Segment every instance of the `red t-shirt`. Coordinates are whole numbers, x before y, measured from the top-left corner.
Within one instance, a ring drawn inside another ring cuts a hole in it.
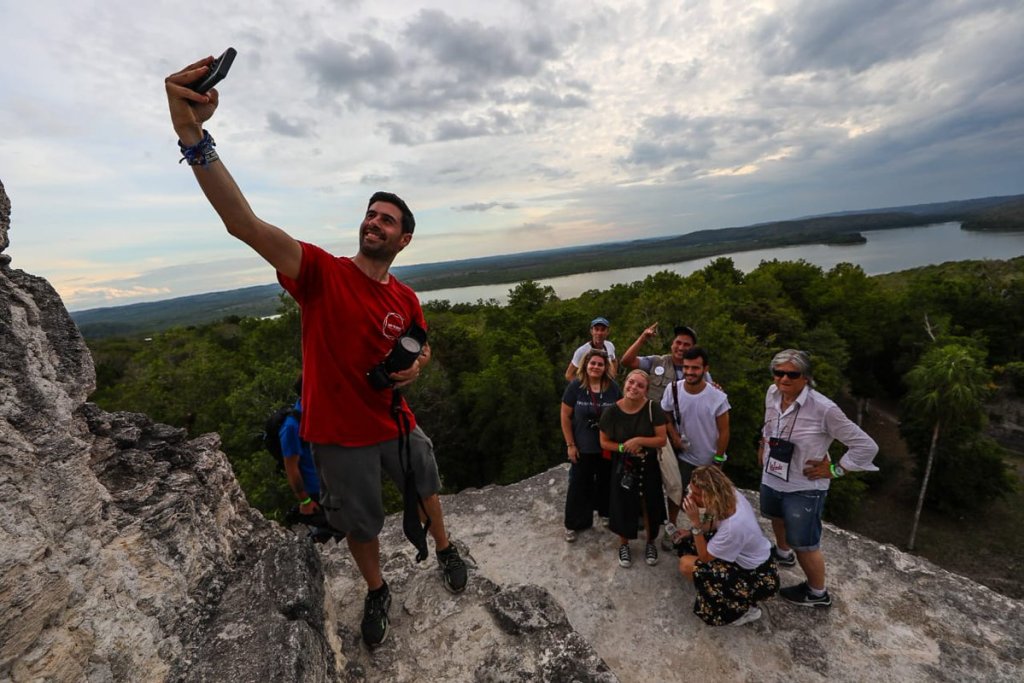
[[[425,330],[426,324],[417,295],[392,275],[386,285],[368,277],[348,257],[336,257],[312,244],[300,243],[303,250],[299,277],[295,281],[278,272],[278,281],[301,307],[303,370],[302,404],[304,408],[301,436],[308,442],[356,447],[370,445],[397,438],[398,431],[391,410],[392,389],[376,390],[365,375],[389,354],[397,338],[415,321]],[[402,407],[410,420],[410,429],[415,426],[415,418],[403,398]]]

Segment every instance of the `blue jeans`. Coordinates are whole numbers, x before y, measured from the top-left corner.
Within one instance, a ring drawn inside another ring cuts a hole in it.
[[[821,521],[828,491],[815,489],[790,492],[781,492],[762,484],[760,490],[760,509],[763,516],[784,520],[786,543],[793,549],[799,551],[813,551],[820,547],[822,525]]]

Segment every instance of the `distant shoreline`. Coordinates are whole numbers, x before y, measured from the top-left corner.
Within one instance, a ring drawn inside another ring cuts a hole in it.
[[[421,293],[484,286],[512,285],[527,280],[547,280],[569,276],[682,263],[745,252],[803,246],[854,246],[868,243],[864,233],[958,222],[964,231],[970,222],[979,232],[1024,231],[1024,194],[1012,197],[996,197],[817,217],[690,233],[682,235],[444,262],[395,267],[392,273]],[[280,309],[282,290],[276,282],[238,289],[177,297],[165,300],[71,311],[72,318],[87,338],[148,334],[175,326],[200,324],[230,317],[262,317]]]

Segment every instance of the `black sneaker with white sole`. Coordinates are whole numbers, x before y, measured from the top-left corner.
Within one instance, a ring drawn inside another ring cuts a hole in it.
[[[384,642],[388,633],[389,627],[388,613],[391,602],[390,590],[385,582],[378,590],[368,592],[364,604],[364,613],[361,625],[362,639],[369,648],[375,648]]]
[[[807,582],[803,582],[800,584],[784,588],[779,591],[780,595],[789,602],[802,606],[827,608],[831,606],[832,602],[830,595],[827,590],[820,596],[813,596]]]

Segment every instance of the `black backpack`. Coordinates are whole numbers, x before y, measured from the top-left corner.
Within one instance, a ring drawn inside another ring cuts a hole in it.
[[[264,447],[273,457],[279,472],[284,472],[283,456],[279,434],[284,421],[291,416],[301,421],[301,411],[295,409],[293,405],[287,405],[277,409],[266,418],[261,438]]]

